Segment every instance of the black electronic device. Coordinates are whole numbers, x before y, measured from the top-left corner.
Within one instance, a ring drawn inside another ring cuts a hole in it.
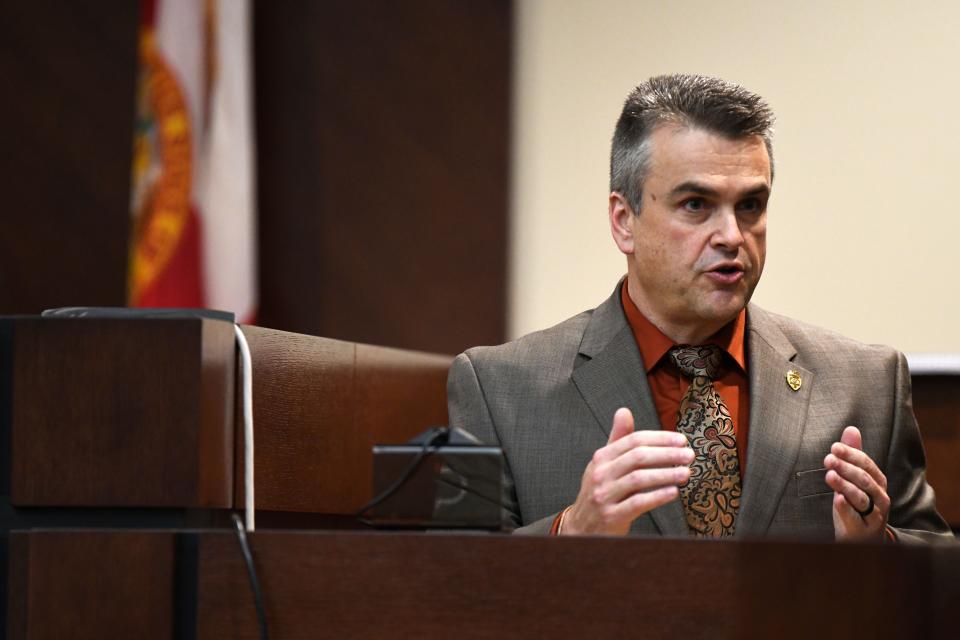
[[[403,445],[377,445],[373,447],[374,462],[373,481],[375,498],[359,514],[373,526],[388,527],[499,530],[503,526],[501,503],[503,456],[501,448],[482,444],[472,434],[456,428],[436,427],[423,432]]]

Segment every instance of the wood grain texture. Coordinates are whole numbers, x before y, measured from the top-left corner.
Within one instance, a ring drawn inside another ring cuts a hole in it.
[[[566,539],[483,536],[258,532],[251,537],[272,633],[285,638],[615,638],[619,637],[758,638],[846,637],[842,632],[855,631],[858,638],[951,637],[953,611],[930,596],[941,590],[956,595],[955,577],[931,577],[931,566],[956,562],[960,549],[849,545],[588,538]],[[201,541],[198,619],[198,637],[255,638],[256,622],[248,591],[243,589],[244,569],[232,540],[226,535],[205,535]]]
[[[174,534],[157,532],[58,531],[12,532],[11,559],[11,584],[23,590],[9,614],[8,631],[10,639],[62,639],[109,638],[168,639],[173,637],[172,613],[173,603]]]
[[[911,638],[950,637],[933,634],[935,628],[942,625],[945,611],[935,612],[933,597],[937,589],[931,582],[931,567],[927,549],[897,545],[799,544],[787,545],[756,543],[745,548],[739,559],[738,574],[741,578],[742,599],[738,604],[740,637],[762,639],[777,637],[808,638]]]
[[[263,594],[271,637],[284,638],[576,638],[663,637],[708,638],[914,637],[956,638],[955,606],[960,593],[955,574],[960,565],[960,548],[911,546],[620,538],[561,538],[496,535],[288,532],[260,531],[249,536]],[[177,591],[173,569],[177,556],[173,532],[89,531],[20,531],[11,535],[11,606],[8,630],[9,638],[92,637],[171,637]],[[258,638],[257,622],[247,573],[235,535],[227,531],[197,532],[195,629],[197,638]]]
[[[429,426],[446,424],[446,376],[451,357],[364,345],[247,326],[243,327],[251,349],[254,372],[254,400],[256,499],[257,509],[332,514],[352,514],[372,496],[372,445],[378,443],[402,442]],[[237,431],[236,505],[243,505],[242,442]]]
[[[912,380],[914,409],[922,436],[927,456],[927,480],[936,492],[938,510],[955,530],[960,530],[960,466],[957,462],[960,458],[960,376],[914,376]]]
[[[259,324],[281,329],[369,343],[453,353],[475,344],[502,342],[505,332],[511,33],[511,0],[392,2],[388,0],[287,1],[253,3],[260,303]],[[136,88],[139,2],[66,3],[55,0],[5,3],[0,26],[0,150],[0,174],[6,177],[0,227],[0,313],[33,313],[61,305],[124,305],[130,220],[129,199]]]
[[[8,547],[6,595],[7,600],[5,637],[12,639],[27,637],[27,602],[29,563],[29,539],[27,535],[15,534],[11,535],[8,531]]]
[[[233,324],[203,320],[200,326],[201,333],[200,354],[200,406],[199,427],[196,435],[197,451],[195,455],[198,476],[197,507],[221,507],[232,503],[234,486],[233,477],[235,466],[234,456],[236,431],[234,426],[237,422],[235,411],[235,398],[240,395],[237,374],[236,339]]]
[[[29,2],[4,2],[0,22],[0,127],[0,173],[3,177],[3,205],[0,209],[0,313],[37,313],[46,308],[75,305],[123,305],[125,298],[131,164],[137,62],[138,2],[63,3],[56,0],[33,0]]]
[[[497,536],[481,537],[372,534],[348,535],[257,533],[253,543],[272,632],[283,638],[508,638],[631,637],[641,629],[652,636],[695,637],[702,628],[699,613],[684,612],[681,603],[696,580],[734,580],[736,549],[732,546],[716,547],[711,554],[698,553],[694,544],[663,541],[556,539]],[[244,571],[227,539],[205,536],[201,544],[200,602],[198,608],[198,638],[214,638],[218,629],[229,629],[235,638],[254,638],[255,620],[252,607],[241,604],[250,596],[232,591]],[[735,590],[717,591],[716,608],[735,612]],[[711,629],[715,637],[730,637],[735,629],[733,617]],[[629,588],[619,576],[628,576]]]
[[[292,1],[254,4],[258,154],[262,292],[258,324],[312,335],[454,354],[470,346],[502,342],[505,336],[511,32],[512,4],[509,0],[477,2],[438,0],[398,3],[387,0]]]
[[[24,506],[229,507],[232,503],[233,401],[234,341],[230,323],[196,319],[70,319],[24,318],[14,322],[11,503]]]

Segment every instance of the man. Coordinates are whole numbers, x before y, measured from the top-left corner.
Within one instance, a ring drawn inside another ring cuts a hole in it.
[[[903,356],[892,349],[865,345],[748,305],[764,266],[767,211],[773,176],[771,134],[773,115],[763,99],[736,85],[708,77],[676,75],[652,78],[629,95],[617,125],[612,146],[609,222],[614,242],[627,259],[627,276],[600,307],[506,345],[470,349],[455,360],[448,381],[450,422],[503,447],[507,466],[504,503],[513,525],[528,533],[735,536],[833,537],[838,540],[951,539],[952,533],[935,510],[933,492],[924,480],[924,456],[910,402],[909,374]]]

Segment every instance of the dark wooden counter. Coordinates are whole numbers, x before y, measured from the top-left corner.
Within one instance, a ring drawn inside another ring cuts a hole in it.
[[[955,637],[954,608],[960,600],[960,549],[904,546],[584,538],[262,531],[250,536],[272,638],[613,638],[622,637],[753,638],[867,637],[872,638]],[[257,624],[250,588],[237,541],[230,532],[60,531],[12,532],[10,539],[10,566],[9,635],[10,639],[60,637],[257,638]]]

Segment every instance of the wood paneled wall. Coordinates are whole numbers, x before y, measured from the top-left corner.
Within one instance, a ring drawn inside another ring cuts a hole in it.
[[[511,1],[435,0],[416,2],[287,0],[279,3],[254,2],[254,26],[261,302],[258,323],[274,328],[355,341],[454,353],[474,344],[500,342],[505,333],[507,201]],[[129,188],[136,73],[137,2],[69,3],[42,0],[5,6],[0,24],[0,168],[6,196],[0,210],[0,313],[33,313],[58,305],[124,305],[129,214]]]
[[[350,340],[455,353],[472,344],[501,342],[505,332],[507,187],[511,5],[508,0],[473,2],[434,0],[414,3],[299,0],[256,4],[256,57],[262,300],[259,322],[269,327]]]
[[[122,305],[125,297],[132,133],[134,124],[138,13],[136,1],[77,3],[38,0],[4,3],[0,18],[0,182],[3,186],[0,208],[0,313],[35,313],[47,307],[75,305]]]

